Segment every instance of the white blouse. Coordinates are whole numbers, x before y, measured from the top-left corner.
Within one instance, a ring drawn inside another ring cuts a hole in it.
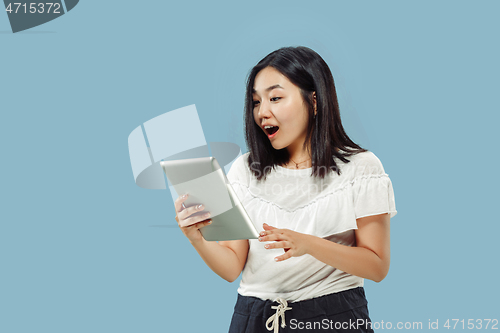
[[[302,169],[289,169],[278,166],[269,173],[266,180],[258,183],[248,167],[247,161],[249,153],[239,156],[233,163],[227,175],[228,179],[258,231],[263,231],[263,223],[278,228],[286,228],[302,233],[313,235],[348,246],[355,246],[355,236],[354,231],[357,227],[356,219],[366,216],[389,213],[391,218],[397,214],[392,184],[379,159],[372,152],[368,151],[347,157],[350,163],[344,163],[338,159],[335,160],[341,171],[341,175],[331,172],[322,180],[311,177],[312,168]],[[364,279],[344,272],[331,266],[327,265],[308,254],[298,257],[293,257],[281,262],[275,262],[274,258],[284,253],[283,249],[265,249],[264,245],[271,242],[261,242],[251,238],[247,261],[244,267],[238,293],[244,296],[253,296],[265,300],[275,300],[279,297],[291,302],[304,300],[361,286],[364,284]]]

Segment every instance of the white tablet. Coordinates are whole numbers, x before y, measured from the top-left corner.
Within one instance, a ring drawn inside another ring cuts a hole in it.
[[[257,239],[259,236],[258,232],[238,198],[222,169],[214,157],[197,158],[160,162],[170,184],[175,190],[179,196],[188,193],[189,195],[184,204],[187,208],[193,205],[203,204],[205,207],[203,211],[194,213],[193,216],[203,214],[207,212],[211,213],[212,224],[203,227],[199,229],[206,241],[218,241],[248,239]]]

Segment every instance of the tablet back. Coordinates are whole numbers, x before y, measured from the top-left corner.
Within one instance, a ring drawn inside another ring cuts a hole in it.
[[[201,228],[200,231],[205,239],[209,241],[214,241],[244,239],[258,239],[258,233],[256,229],[229,182],[223,170],[214,157],[199,158],[160,162],[169,181],[179,196],[189,192],[189,197],[184,203],[185,207],[189,207],[193,205],[203,204],[205,207],[203,211],[194,213],[191,216],[201,215],[208,211],[211,213],[212,224]]]

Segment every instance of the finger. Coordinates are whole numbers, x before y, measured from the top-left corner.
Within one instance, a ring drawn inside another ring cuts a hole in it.
[[[282,238],[285,234],[286,236],[286,230],[288,229],[272,229],[274,230],[263,231],[258,234],[262,237],[265,237],[271,235],[282,235]]]
[[[273,229],[273,230],[269,230],[260,232],[261,233],[258,235],[263,236],[274,234],[278,232],[274,230],[277,230],[279,229]]]
[[[264,247],[267,249],[271,249],[280,248],[288,249],[292,246],[291,245],[288,241],[282,241],[278,242],[275,242],[270,244],[266,244]]]
[[[260,234],[264,235],[275,234],[284,234],[290,229],[280,229],[272,227],[272,229],[268,229],[260,233]]]
[[[273,258],[278,262],[283,261],[292,257],[291,251],[287,251],[286,253],[280,256]]]
[[[285,240],[282,234],[267,234],[269,235],[259,237],[259,241],[263,242],[272,241],[280,241]]]
[[[269,230],[278,229],[276,228],[271,226],[266,223],[265,224],[264,222],[263,227],[265,230]]]
[[[197,223],[188,227],[189,228],[195,229],[199,229],[212,223],[212,219],[208,219],[210,220],[205,220]]]
[[[198,212],[199,212],[206,208],[201,204],[199,205],[193,205],[186,208],[179,213],[178,214],[181,220],[182,219],[187,220],[188,218],[189,217],[195,213]],[[205,217],[201,215],[199,216],[196,217]]]
[[[183,210],[183,204],[186,199],[187,201],[188,194],[184,194],[186,195],[180,196],[174,201],[174,206],[177,213],[178,213]]]
[[[187,227],[191,227],[195,225],[197,223],[205,221],[210,217],[210,213],[209,212],[202,215],[198,215],[192,216],[188,218],[182,220],[183,224],[183,225],[187,225]]]

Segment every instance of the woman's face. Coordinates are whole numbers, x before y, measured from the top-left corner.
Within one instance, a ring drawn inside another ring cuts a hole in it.
[[[308,113],[299,88],[291,82],[282,74],[272,67],[266,67],[259,72],[255,77],[253,97],[254,105],[253,114],[256,123],[264,132],[269,139],[273,147],[278,150],[287,147],[292,159],[295,154],[301,155],[302,147],[307,133]],[[277,129],[265,129],[265,125],[271,125],[277,127]]]

